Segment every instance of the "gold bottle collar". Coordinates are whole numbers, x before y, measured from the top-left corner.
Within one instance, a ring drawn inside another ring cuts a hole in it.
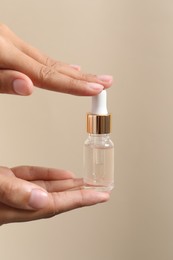
[[[107,134],[111,132],[111,114],[105,115],[99,115],[88,113],[87,116],[87,132],[91,134]]]

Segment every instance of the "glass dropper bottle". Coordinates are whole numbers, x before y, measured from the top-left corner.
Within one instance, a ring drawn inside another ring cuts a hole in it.
[[[111,126],[111,114],[108,113],[107,108],[107,94],[105,89],[99,95],[92,97],[92,107],[91,112],[87,114],[87,127],[88,137],[84,144],[84,187],[87,189],[95,189],[99,191],[109,191],[113,189],[114,185],[114,145],[110,138]]]

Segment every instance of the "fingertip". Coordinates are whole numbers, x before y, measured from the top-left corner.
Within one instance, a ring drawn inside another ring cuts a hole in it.
[[[108,89],[113,83],[113,76],[109,75],[100,75],[96,76],[96,78],[97,82],[87,82],[87,89],[90,93],[92,95],[96,95],[100,93],[103,89]]]
[[[33,189],[30,196],[29,201],[29,206],[34,209],[41,209],[45,207],[48,203],[48,193],[42,190],[37,189]]]
[[[81,67],[78,65],[74,64],[70,64],[70,68],[71,67],[76,70],[79,71],[81,70]]]
[[[104,83],[105,83],[109,86],[111,86],[113,82],[113,76],[109,75],[98,75],[97,78],[103,82]]]
[[[76,178],[76,174],[73,172],[69,170],[65,170],[66,175],[68,178],[72,178],[72,179]]]
[[[109,200],[110,196],[110,194],[106,192],[104,192],[96,191],[96,196],[100,201],[101,202],[105,202]]]
[[[86,190],[84,187],[83,191],[88,199],[90,201],[91,205],[99,203],[106,202],[109,200],[110,196],[111,195],[107,192],[103,192],[92,189],[90,190]]]
[[[104,86],[100,84],[91,82],[88,82],[86,83],[87,89],[91,95],[96,95],[100,93],[104,88]]]
[[[12,82],[14,92],[19,95],[26,96],[31,95],[33,91],[33,85],[32,81],[28,78],[29,79],[17,79],[13,80],[13,84]]]

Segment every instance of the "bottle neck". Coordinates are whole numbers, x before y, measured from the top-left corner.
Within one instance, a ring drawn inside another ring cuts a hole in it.
[[[107,148],[113,147],[113,142],[111,141],[110,134],[89,134],[87,140],[85,142],[86,145],[91,145],[96,147]]]
[[[110,139],[110,134],[93,134],[89,133],[88,137],[90,138],[88,139],[93,139],[97,141],[98,140],[106,140]]]
[[[110,133],[106,134],[98,134],[88,133],[88,135],[92,137],[97,137],[95,138],[100,137],[109,137],[110,135]]]

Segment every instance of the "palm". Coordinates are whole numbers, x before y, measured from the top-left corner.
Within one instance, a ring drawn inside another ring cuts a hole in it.
[[[49,169],[40,167],[34,167],[22,166],[10,169],[6,168],[0,168],[0,178],[4,179],[8,178],[9,183],[16,183],[14,190],[12,185],[8,186],[11,187],[7,193],[12,194],[12,197],[8,197],[8,200],[5,196],[6,192],[0,187],[0,224],[12,222],[27,221],[43,218],[51,217],[60,213],[84,206],[87,206],[106,201],[109,197],[107,193],[102,194],[95,191],[82,189],[83,181],[82,179],[77,178],[70,172],[62,170]],[[20,188],[28,184],[33,185],[34,189],[41,189],[47,191],[48,195],[48,202],[46,206],[41,209],[37,210],[32,210],[27,208],[23,202],[24,201],[20,193]]]

